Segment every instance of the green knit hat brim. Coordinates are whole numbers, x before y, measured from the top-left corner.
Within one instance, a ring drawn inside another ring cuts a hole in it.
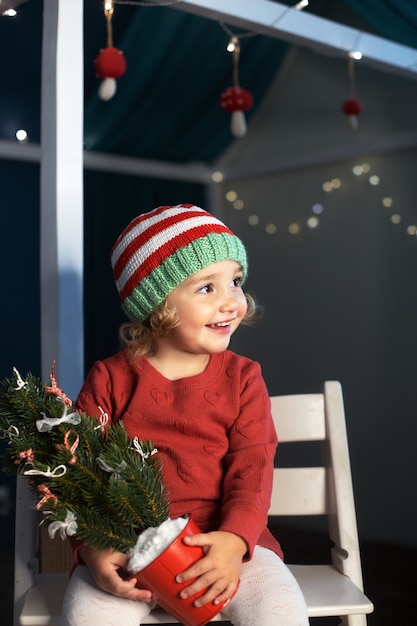
[[[128,318],[133,321],[137,320],[144,321],[161,302],[178,286],[192,275],[214,263],[227,260],[235,261],[241,265],[243,273],[243,281],[246,277],[248,268],[246,250],[240,239],[234,235],[223,233],[216,234],[210,233],[201,238],[197,238],[187,245],[177,250],[160,265],[151,271],[133,290],[123,303],[122,307]]]

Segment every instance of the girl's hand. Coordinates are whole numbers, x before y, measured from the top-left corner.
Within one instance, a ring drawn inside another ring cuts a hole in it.
[[[183,541],[188,545],[201,546],[205,553],[204,557],[176,577],[177,582],[184,582],[196,578],[193,582],[182,590],[180,596],[185,599],[201,591],[207,587],[207,591],[193,603],[198,607],[210,602],[217,604],[223,603],[232,597],[237,588],[241,570],[242,560],[247,551],[247,543],[240,537],[231,532],[217,531],[216,532],[202,533],[184,537]]]
[[[143,590],[136,588],[136,578],[127,574],[128,557],[125,554],[111,550],[96,550],[84,544],[80,550],[80,556],[88,567],[98,587],[107,592],[116,596],[140,601],[149,602],[152,600],[152,593],[147,590]],[[122,575],[126,573],[126,578]]]

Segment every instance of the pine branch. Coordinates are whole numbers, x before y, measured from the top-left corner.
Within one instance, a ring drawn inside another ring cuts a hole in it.
[[[158,526],[169,517],[169,499],[163,485],[161,465],[152,441],[130,440],[122,423],[99,425],[97,420],[82,413],[73,413],[68,400],[51,374],[52,386],[46,386],[30,373],[23,379],[15,369],[14,377],[0,381],[0,436],[8,441],[8,447],[4,455],[4,470],[12,474],[20,474],[26,477],[37,502],[37,508],[45,513],[44,523],[74,535],[97,549],[111,548],[125,552],[134,545],[138,534],[147,527]]]

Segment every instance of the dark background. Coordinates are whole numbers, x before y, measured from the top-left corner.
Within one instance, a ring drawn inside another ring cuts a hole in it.
[[[85,53],[85,148],[89,150],[183,163],[196,162],[229,166],[230,177],[220,186],[222,217],[247,244],[250,262],[249,288],[264,303],[265,317],[256,328],[239,330],[232,348],[260,361],[271,394],[316,391],[325,379],[340,379],[344,391],[366,591],[377,607],[369,622],[370,626],[415,625],[417,621],[416,591],[416,404],[415,400],[417,240],[405,234],[407,225],[416,223],[415,144],[417,92],[416,81],[357,67],[356,88],[364,107],[358,132],[353,135],[341,115],[340,106],[348,91],[345,59],[330,58],[256,35],[242,39],[241,83],[255,94],[255,108],[248,114],[249,134],[233,145],[227,122],[218,106],[219,93],[230,83],[230,59],[223,54],[227,37],[219,24],[164,7],[116,7],[114,22],[115,44],[124,49],[130,70],[118,83],[118,94],[109,104],[98,101],[92,61],[106,40],[101,0],[89,0],[86,4]],[[129,219],[158,205],[190,201],[209,209],[207,189],[203,185],[85,170],[85,366],[117,350],[117,327],[123,321],[108,261],[110,247]],[[28,161],[22,149],[22,159],[0,157],[0,218],[2,283],[0,377],[9,376],[12,368],[40,373],[39,250],[39,163]],[[42,0],[31,0],[21,5],[17,19],[0,17],[0,141],[13,141],[16,128],[27,127],[32,145],[40,142],[40,74],[42,15]],[[309,11],[411,46],[417,46],[417,11],[414,3],[364,2],[312,2]],[[13,577],[14,481],[0,474],[1,623],[10,626]],[[289,561],[313,561],[329,549],[314,524],[276,529]],[[232,169],[296,155],[313,155],[310,165],[279,169],[256,177],[233,176]],[[325,208],[318,231],[303,229],[298,238],[288,235],[287,224],[304,219],[318,200]],[[382,180],[377,191],[350,173],[356,161],[367,161]],[[382,196],[391,196],[403,222],[396,229],[381,205]],[[320,187],[323,181],[338,176],[344,182],[340,191],[326,196]],[[244,211],[235,211],[223,196],[232,187],[245,203]],[[271,221],[279,226],[276,237],[266,236],[262,226]],[[334,150],[339,158],[319,159],[322,149]],[[250,215],[258,214],[261,226],[253,229],[247,222]],[[381,137],[391,149],[380,150]],[[291,68],[282,72],[283,60]]]

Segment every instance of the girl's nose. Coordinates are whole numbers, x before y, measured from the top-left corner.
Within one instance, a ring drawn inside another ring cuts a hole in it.
[[[219,307],[223,310],[227,310],[234,311],[238,308],[239,304],[239,301],[235,294],[230,291],[226,291],[222,297],[221,307]]]

